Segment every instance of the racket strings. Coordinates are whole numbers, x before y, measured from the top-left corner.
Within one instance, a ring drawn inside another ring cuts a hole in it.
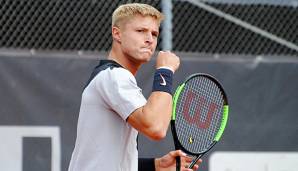
[[[177,107],[176,116],[177,117],[176,122],[177,133],[179,140],[184,148],[185,148],[189,151],[196,152],[196,153],[204,151],[213,141],[216,134],[220,126],[222,118],[223,100],[223,96],[220,90],[215,83],[204,77],[197,77],[188,81],[180,95],[178,100],[179,102]]]
[[[201,85],[203,86],[201,90],[203,90],[202,92],[198,92],[200,96],[206,94],[206,100],[208,100],[207,104],[213,103],[218,105],[219,106],[218,104],[221,104],[222,100],[221,99],[223,98],[218,98],[220,93],[220,92],[217,86],[213,82],[208,79],[204,77],[201,78],[203,79],[198,79],[198,83],[196,84],[192,84],[191,90],[195,88],[194,85]],[[206,131],[206,137],[204,137],[204,134],[199,134],[200,137],[201,135],[201,140],[205,140],[203,141],[203,145],[201,148],[202,150],[211,144],[214,138],[215,134],[219,128],[221,117],[220,113],[221,113],[220,108],[218,108],[218,112],[220,112],[216,114],[212,114],[213,118],[210,119],[212,119],[209,127],[209,131]],[[210,108],[208,105],[204,105],[203,108],[202,113],[206,113],[202,115],[203,120],[207,120],[208,112],[209,112]],[[210,111],[210,112],[214,112],[212,111]],[[205,83],[206,85],[203,84]]]

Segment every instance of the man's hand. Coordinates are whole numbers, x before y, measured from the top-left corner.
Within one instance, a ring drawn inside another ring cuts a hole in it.
[[[180,64],[180,60],[178,56],[177,56],[173,53],[169,51],[160,51],[157,56],[156,64],[156,68],[165,67],[173,71],[174,72],[178,69]]]
[[[156,171],[176,171],[176,157],[179,156],[181,157],[181,171],[194,171],[198,169],[200,164],[202,162],[201,158],[194,166],[193,169],[186,168],[191,164],[192,158],[188,156],[180,150],[175,150],[177,151],[172,151],[160,158],[156,158],[155,161],[155,165]]]

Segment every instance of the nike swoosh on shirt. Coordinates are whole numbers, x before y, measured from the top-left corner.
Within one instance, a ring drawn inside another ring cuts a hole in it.
[[[166,82],[163,76],[161,75],[163,74],[159,74],[162,80],[162,83],[161,81],[160,85],[165,86],[166,86]]]

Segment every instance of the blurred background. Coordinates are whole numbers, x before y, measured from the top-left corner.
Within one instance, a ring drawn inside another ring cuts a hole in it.
[[[227,127],[221,141],[203,158],[202,171],[297,171],[298,153],[298,38],[298,0],[139,0],[107,1],[93,0],[0,0],[0,167],[0,171],[67,171],[76,136],[76,127],[82,91],[93,67],[97,65],[99,59],[105,59],[111,45],[111,14],[121,4],[133,2],[147,3],[162,11],[166,17],[162,24],[157,50],[173,50],[181,59],[181,65],[174,78],[174,89],[190,74],[200,72],[211,74],[222,83],[227,92],[230,105],[230,115]],[[139,139],[139,153],[141,157],[159,157],[174,149],[171,132],[168,131],[167,138],[158,142],[152,141],[141,135]],[[142,67],[137,76],[138,85],[143,89],[144,94],[147,98],[151,91],[155,60],[154,56],[152,61]]]

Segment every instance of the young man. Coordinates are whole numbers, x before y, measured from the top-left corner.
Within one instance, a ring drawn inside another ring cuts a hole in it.
[[[170,120],[172,107],[172,79],[173,73],[179,68],[179,58],[174,54],[170,52],[159,52],[156,63],[156,71],[154,77],[153,89],[148,100],[146,100],[136,82],[135,76],[141,65],[149,61],[156,48],[160,23],[163,17],[161,13],[150,5],[133,3],[120,6],[114,11],[112,19],[112,33],[113,41],[111,50],[108,56],[108,60],[102,60],[93,73],[82,95],[81,105],[78,123],[77,136],[75,147],[70,164],[69,171],[133,171],[142,170],[146,171],[155,170],[160,171],[175,170],[175,157],[180,156],[182,160],[182,170],[192,170],[185,168],[190,162],[191,158],[187,157],[182,151],[173,151],[160,158],[150,160],[140,159],[138,162],[138,155],[136,137],[139,132],[154,140],[159,140],[165,137]],[[194,167],[197,169],[198,165]]]

